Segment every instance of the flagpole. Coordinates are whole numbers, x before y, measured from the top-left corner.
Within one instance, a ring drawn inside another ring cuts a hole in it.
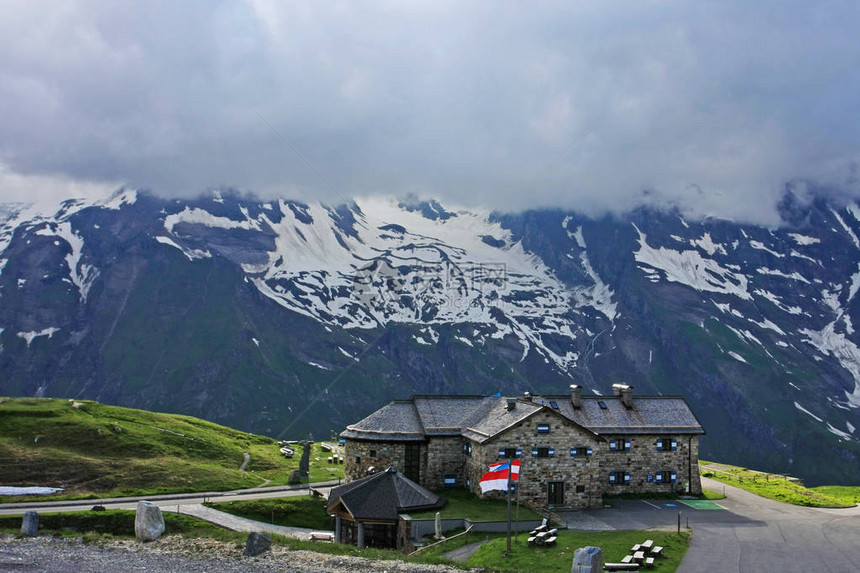
[[[521,479],[521,473],[522,469],[521,467],[518,473],[516,488],[517,486],[516,497],[516,526],[515,541],[518,545],[519,520],[520,499],[519,492],[519,482]]]
[[[511,550],[511,480],[511,476],[513,467],[513,463],[510,461],[508,469],[507,482],[507,548],[505,556],[510,558]]]

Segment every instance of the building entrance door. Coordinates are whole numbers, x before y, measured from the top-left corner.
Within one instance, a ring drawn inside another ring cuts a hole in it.
[[[564,505],[564,482],[549,482],[547,490],[548,491],[547,504],[553,506]]]

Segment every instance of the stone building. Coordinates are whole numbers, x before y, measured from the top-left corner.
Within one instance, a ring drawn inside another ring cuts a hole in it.
[[[615,384],[613,396],[583,396],[580,386],[572,386],[569,395],[507,397],[493,396],[415,396],[411,399],[394,401],[344,430],[346,480],[354,480],[392,466],[420,485],[435,490],[445,487],[466,487],[480,495],[479,481],[489,464],[512,458],[522,458],[519,499],[535,507],[599,507],[605,494],[680,492],[702,493],[698,468],[698,439],[705,431],[683,398],[671,396],[634,396],[630,386]]]

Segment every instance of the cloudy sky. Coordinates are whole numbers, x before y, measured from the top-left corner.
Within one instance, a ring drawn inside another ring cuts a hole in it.
[[[788,181],[806,180],[860,196],[857,167],[860,151],[860,6],[855,2],[724,1],[720,2],[623,1],[556,2],[282,2],[259,0],[224,2],[48,2],[7,0],[0,5],[0,200],[91,192],[124,184],[173,195],[195,195],[210,187],[228,186],[257,193],[331,202],[376,193],[425,195],[467,206],[478,205],[507,210],[545,206],[575,208],[591,214],[623,210],[644,202],[676,206],[689,213],[773,222],[773,203]]]

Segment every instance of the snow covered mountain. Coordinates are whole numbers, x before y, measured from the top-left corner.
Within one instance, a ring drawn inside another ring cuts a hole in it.
[[[248,429],[276,434],[336,431],[390,399],[415,393],[564,392],[573,381],[602,394],[617,380],[633,384],[640,393],[684,394],[709,433],[702,442],[702,456],[796,474],[812,482],[851,482],[860,457],[860,334],[855,333],[860,285],[860,208],[817,201],[805,205],[788,193],[781,204],[785,225],[772,229],[717,220],[686,221],[676,214],[645,210],[597,220],[558,210],[505,215],[447,208],[436,202],[373,197],[337,207],[216,193],[194,200],[167,200],[126,189],[101,202],[68,201],[53,207],[8,205],[0,209],[0,365],[4,394],[90,398],[129,406],[193,414]]]

